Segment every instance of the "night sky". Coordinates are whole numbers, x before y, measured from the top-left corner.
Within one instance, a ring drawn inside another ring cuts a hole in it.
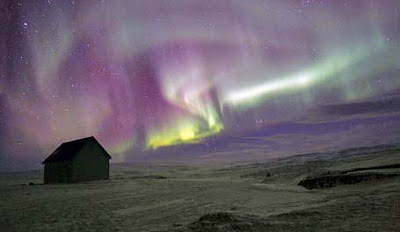
[[[111,154],[116,162],[148,157],[177,161],[195,159],[248,160],[302,153],[397,142],[400,142],[400,1],[396,0],[187,0],[144,1],[122,0],[92,0],[88,1],[52,0],[2,0],[0,6],[0,170],[13,170],[40,167],[40,162],[62,142],[94,135]]]

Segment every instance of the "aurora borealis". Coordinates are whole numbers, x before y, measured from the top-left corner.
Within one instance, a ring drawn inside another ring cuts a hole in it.
[[[321,119],[321,110],[329,106],[339,110],[342,105],[365,106],[364,102],[384,102],[388,100],[398,105],[400,83],[400,2],[396,0],[259,0],[245,1],[234,0],[142,1],[119,0],[115,1],[7,0],[1,3],[0,92],[1,121],[0,128],[0,154],[9,166],[17,160],[27,160],[32,163],[40,161],[62,142],[92,135],[99,139],[118,161],[173,145],[178,147],[190,144],[209,145],[209,139],[227,138],[244,131],[248,134],[261,129],[267,131],[276,124],[302,122],[320,123],[361,118],[399,116],[395,104],[382,111],[379,104],[366,105],[367,110],[352,114],[352,107],[346,108],[336,117],[330,112]],[[391,142],[399,134],[392,132],[395,136],[379,142]],[[375,127],[385,120],[374,119]],[[297,129],[290,129],[293,135]]]

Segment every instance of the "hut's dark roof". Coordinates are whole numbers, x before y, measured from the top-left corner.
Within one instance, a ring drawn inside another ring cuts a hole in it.
[[[81,149],[88,141],[93,140],[104,152],[108,157],[110,159],[112,158],[111,157],[108,153],[101,145],[93,136],[85,138],[84,138],[64,143],[63,143],[48,157],[41,163],[43,164],[52,162],[56,162],[67,161],[72,160],[72,159]]]

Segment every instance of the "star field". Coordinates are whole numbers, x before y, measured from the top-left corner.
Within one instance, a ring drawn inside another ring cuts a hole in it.
[[[163,147],[189,145],[209,146],[215,138],[257,130],[267,130],[270,125],[314,117],[314,113],[322,106],[377,100],[384,96],[396,94],[400,88],[400,3],[396,0],[356,0],[240,1],[200,1],[196,0],[182,1],[120,1],[8,0],[1,2],[1,23],[4,32],[0,34],[1,47],[0,78],[1,153],[5,160],[21,159],[36,162],[61,142],[82,137],[94,135],[120,161],[147,151],[156,151]]]

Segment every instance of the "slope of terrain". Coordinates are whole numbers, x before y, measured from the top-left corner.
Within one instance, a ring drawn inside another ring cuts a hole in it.
[[[120,164],[111,166],[111,179],[106,181],[98,181],[72,184],[42,185],[42,171],[14,173],[1,173],[0,180],[0,231],[400,231],[400,179],[396,177],[387,179],[374,179],[363,182],[310,190],[298,185],[302,180],[332,173],[361,173],[365,172],[398,173],[400,161],[400,148],[396,145],[351,149],[339,152],[308,154],[261,163],[223,166],[206,164],[191,165],[153,164]]]

